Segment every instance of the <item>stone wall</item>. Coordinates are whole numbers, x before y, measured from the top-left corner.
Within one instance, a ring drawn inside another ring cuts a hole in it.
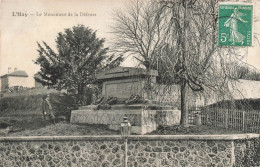
[[[167,86],[165,85],[154,85],[154,89],[152,91],[152,95],[151,97],[152,99],[157,101],[162,104],[168,104],[177,108],[180,108],[181,101],[180,86],[178,85]],[[192,106],[196,105],[199,106],[203,106],[204,104],[204,99],[203,95],[195,92],[192,92],[191,89],[188,89],[187,96],[186,103],[188,106]]]
[[[120,136],[103,136],[59,137],[4,137],[0,138],[0,155],[1,157],[0,166],[55,166],[74,166],[109,167],[111,166],[120,167],[124,165],[124,145]],[[199,135],[151,136],[130,136],[128,142],[128,167],[135,166],[152,166],[156,167],[161,166],[184,166],[188,167],[197,166],[207,166],[230,167],[236,164],[236,162],[247,156],[247,154],[241,154],[241,152],[247,152],[248,147],[239,147],[240,151],[237,151],[238,143],[238,139],[240,144],[259,137],[259,135],[253,134],[245,135]]]
[[[234,81],[229,84],[230,94],[235,99],[245,99],[243,98],[250,99],[256,99],[260,98],[260,81],[256,81],[239,79],[238,81]],[[177,107],[180,107],[180,87],[177,85],[168,86],[162,85],[155,85],[153,92],[153,98],[161,103],[170,104]],[[217,91],[209,90],[207,90],[203,93],[196,93],[192,92],[189,88],[188,92],[188,96],[187,103],[190,106],[195,106],[193,105],[201,106],[213,104],[220,101],[224,100],[228,100],[231,98],[229,97],[228,97],[222,93],[217,93]]]
[[[242,166],[259,167],[260,165],[260,138],[253,138],[255,139],[245,140],[237,140],[234,144],[235,149],[234,150],[235,159],[236,159],[234,167],[235,166]]]
[[[235,99],[252,98],[256,99],[259,98],[260,98],[260,81],[245,80],[241,79],[237,81],[239,82],[234,83],[232,93]]]
[[[205,105],[209,105],[224,100],[230,100],[230,96],[231,95],[234,100],[235,99],[259,99],[260,97],[260,81],[256,81],[239,79],[238,81],[234,81],[229,83],[230,94],[230,95],[224,94],[222,93],[217,93],[216,91],[210,90],[202,96],[205,100]]]

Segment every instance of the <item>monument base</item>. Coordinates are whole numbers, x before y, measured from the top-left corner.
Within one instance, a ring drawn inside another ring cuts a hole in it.
[[[140,105],[131,105],[127,106],[123,105],[113,105],[111,110],[95,110],[90,106],[84,106],[77,110],[73,110],[71,113],[71,120],[70,118],[71,123],[99,124],[108,125],[109,129],[119,130],[120,124],[123,120],[123,117],[127,117],[131,124],[132,128],[131,133],[139,134],[143,134],[151,132],[157,129],[159,125],[166,126],[179,125],[180,121],[181,111],[179,110],[175,110],[170,107],[152,107],[152,109],[148,109],[151,108],[146,106]]]

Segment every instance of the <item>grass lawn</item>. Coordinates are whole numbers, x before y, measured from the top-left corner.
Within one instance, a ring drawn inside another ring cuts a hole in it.
[[[119,134],[119,132],[117,131],[108,129],[108,127],[104,125],[95,125],[77,124],[73,124],[69,122],[65,121],[60,121],[55,124],[53,124],[48,121],[46,121],[41,118],[32,118],[34,119],[27,118],[23,117],[25,118],[14,119],[10,119],[6,121],[2,121],[2,123],[0,123],[0,136],[69,136],[90,135],[112,135]]]
[[[120,135],[119,131],[111,130],[105,125],[76,124],[71,123],[66,121],[60,121],[55,124],[52,124],[48,121],[43,120],[41,117],[28,117],[22,116],[24,117],[19,117],[4,119],[0,119],[0,136],[69,136],[92,135]],[[203,126],[191,126],[187,128],[182,127],[182,126],[160,127],[155,131],[148,134],[150,135],[183,135],[188,134],[186,135],[197,134],[233,134],[242,133],[232,130],[226,129],[206,126],[202,125]]]

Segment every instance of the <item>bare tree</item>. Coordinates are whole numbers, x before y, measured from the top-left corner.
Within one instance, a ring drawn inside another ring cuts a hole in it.
[[[115,23],[112,27],[112,32],[114,35],[114,46],[115,51],[121,53],[125,54],[127,53],[132,54],[148,69],[150,69],[152,65],[152,62],[156,62],[154,59],[158,58],[157,55],[158,48],[161,46],[166,37],[164,31],[164,30],[168,29],[168,23],[164,21],[165,16],[163,15],[164,13],[157,11],[161,10],[160,6],[152,1],[144,0],[134,0],[127,4],[126,10],[119,10],[115,11],[114,17]]]
[[[188,88],[193,91],[204,92],[210,89],[219,91],[224,94],[228,94],[228,83],[232,77],[232,73],[228,64],[231,62],[236,61],[239,55],[232,47],[221,47],[217,46],[217,25],[218,21],[217,4],[217,0],[167,0],[149,1],[145,3],[137,0],[131,3],[132,4],[127,11],[117,12],[115,19],[117,21],[114,27],[117,42],[113,43],[125,53],[129,52],[140,56],[144,59],[140,61],[148,68],[162,68],[160,75],[165,84],[171,84],[176,83],[180,85],[181,93],[181,125],[188,126],[187,95]]]

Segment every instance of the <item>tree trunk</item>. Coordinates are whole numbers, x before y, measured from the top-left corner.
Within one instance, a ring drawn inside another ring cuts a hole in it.
[[[185,127],[188,127],[189,123],[188,122],[188,113],[186,99],[187,89],[187,85],[186,81],[183,81],[181,85],[181,125]]]
[[[82,84],[78,84],[78,103],[81,105],[85,105],[84,92],[85,92],[84,88],[84,84],[80,83]]]
[[[185,127],[187,127],[189,126],[188,117],[188,113],[186,100],[187,88],[188,88],[187,81],[185,78],[183,78],[181,84],[181,125]],[[183,33],[184,31],[184,36],[180,37],[182,40],[183,41],[181,47],[184,51],[183,53],[182,51],[182,59],[183,63],[182,64],[182,68],[185,67],[186,56],[188,52],[188,46],[187,44],[188,40],[187,29],[189,22],[187,18],[188,13],[187,4],[188,4],[186,1],[185,6],[184,21],[184,27]],[[185,2],[184,0],[183,2]]]

